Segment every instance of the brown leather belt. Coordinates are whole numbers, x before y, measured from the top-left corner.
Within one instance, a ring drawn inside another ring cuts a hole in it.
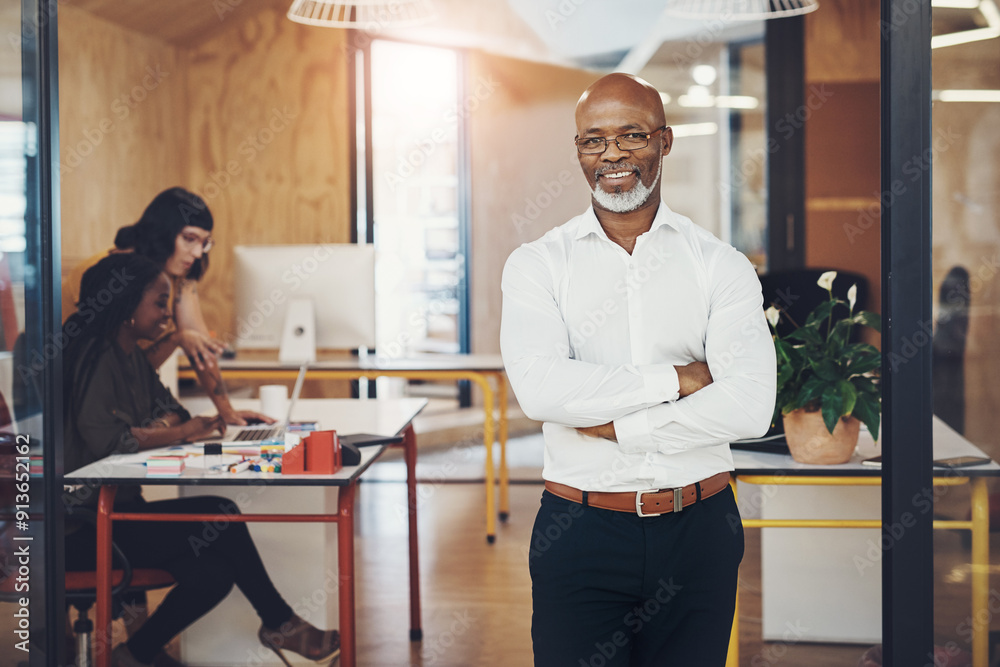
[[[730,476],[729,472],[722,472],[706,479],[686,486],[669,489],[655,489],[631,492],[584,492],[573,487],[545,480],[545,489],[557,496],[573,502],[604,509],[637,514],[639,516],[653,516],[682,510],[682,508],[721,492],[728,484]]]

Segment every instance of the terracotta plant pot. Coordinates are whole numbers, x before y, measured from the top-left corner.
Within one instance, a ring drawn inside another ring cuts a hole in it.
[[[860,421],[853,417],[840,418],[832,434],[827,429],[820,411],[811,412],[800,409],[783,416],[783,420],[786,440],[794,460],[801,463],[823,465],[839,464],[847,462],[851,457],[856,447],[859,435]]]

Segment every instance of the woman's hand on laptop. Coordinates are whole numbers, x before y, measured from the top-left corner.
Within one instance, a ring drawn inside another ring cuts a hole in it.
[[[188,442],[195,442],[205,440],[216,434],[220,436],[225,434],[226,424],[220,414],[212,417],[200,416],[194,417],[182,425],[184,436],[184,440]]]
[[[250,410],[234,410],[223,415],[225,423],[230,425],[241,426],[264,423],[265,424],[272,424],[276,422],[276,419],[258,412]]]

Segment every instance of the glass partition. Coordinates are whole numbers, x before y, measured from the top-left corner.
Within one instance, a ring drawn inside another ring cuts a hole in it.
[[[56,613],[58,593],[50,585],[61,561],[49,542],[55,528],[50,501],[58,472],[54,457],[54,438],[45,445],[44,436],[54,433],[53,424],[47,424],[43,388],[50,392],[59,350],[54,337],[44,335],[43,292],[48,288],[51,305],[51,276],[46,273],[51,265],[51,201],[42,199],[51,181],[49,143],[39,129],[49,127],[44,82],[49,81],[47,50],[55,3],[14,0],[0,0],[0,121],[0,632],[5,638],[0,645],[0,665],[57,665],[56,638],[61,636],[61,615]]]
[[[963,3],[933,2],[932,73],[932,154],[914,160],[914,169],[931,169],[933,185],[932,273],[933,323],[933,399],[935,420],[941,430],[935,432],[935,457],[944,456],[943,445],[953,440],[963,444],[967,451],[951,453],[980,454],[1000,460],[1000,395],[996,382],[1000,367],[996,347],[1000,334],[1000,111],[1000,17],[994,0],[974,0]],[[1000,627],[1000,598],[988,582],[999,543],[987,534],[975,546],[969,530],[934,530],[934,644],[959,665],[974,651],[973,634],[981,633],[982,647],[995,648],[985,634]],[[988,506],[980,505],[985,519],[991,505],[1000,508],[1000,486],[982,477],[987,468],[956,469],[953,474],[970,473],[972,482],[934,488],[934,517],[939,520],[966,521],[972,517],[977,490]],[[972,664],[986,665],[987,656],[980,654]],[[993,525],[1000,524],[999,514],[990,517]]]

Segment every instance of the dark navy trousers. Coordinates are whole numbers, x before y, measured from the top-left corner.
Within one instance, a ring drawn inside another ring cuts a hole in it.
[[[531,539],[529,558],[533,600],[532,633],[535,667],[725,667],[736,598],[738,568],[744,552],[743,528],[732,490],[728,488],[677,513],[648,517],[584,506],[544,492]]]

